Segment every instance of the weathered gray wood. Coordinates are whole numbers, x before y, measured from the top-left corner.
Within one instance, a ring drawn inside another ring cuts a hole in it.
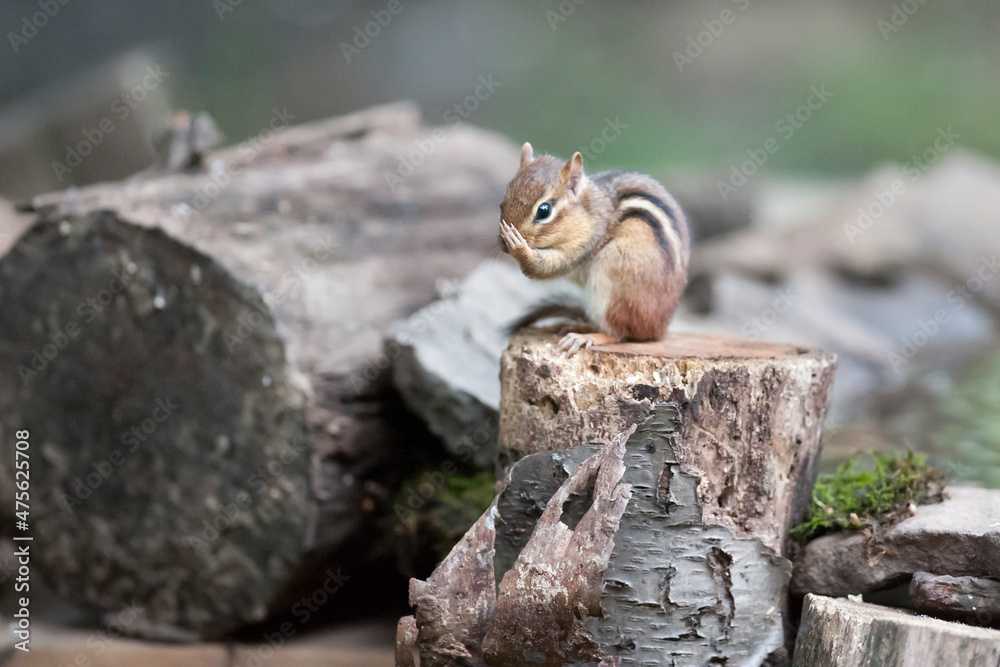
[[[803,616],[794,651],[794,667],[899,667],[930,666],[994,667],[1000,663],[1000,632],[914,615],[908,612],[870,604],[807,594]]]
[[[910,600],[918,612],[948,620],[954,620],[973,625],[1000,628],[1000,581],[971,577],[938,576],[925,572],[916,572],[909,586]]]

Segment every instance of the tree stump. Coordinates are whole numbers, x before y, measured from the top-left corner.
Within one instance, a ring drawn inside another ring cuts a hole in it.
[[[433,129],[422,125],[413,106],[397,105],[263,134],[242,145],[207,153],[200,161],[205,167],[176,172],[148,171],[124,181],[40,196],[33,201],[34,224],[0,262],[0,500],[13,507],[13,432],[31,431],[34,562],[57,591],[72,601],[112,612],[133,601],[144,608],[149,621],[211,638],[274,614],[288,614],[342,566],[358,604],[379,599],[388,578],[368,565],[366,547],[395,482],[441,449],[388,386],[389,357],[381,346],[389,326],[434,299],[441,281],[465,275],[493,248],[497,203],[517,162],[517,151],[502,139],[467,126]],[[444,130],[448,140],[404,179],[388,179],[417,144]],[[321,610],[348,606],[343,592]]]
[[[582,455],[572,452],[606,446],[621,432],[642,423],[626,445],[624,483],[631,485],[632,495],[617,529],[600,596],[601,617],[588,619],[589,629],[606,656],[618,656],[623,664],[759,664],[784,650],[785,589],[790,575],[788,529],[799,520],[808,503],[819,457],[821,429],[835,371],[835,358],[822,352],[746,339],[672,333],[661,342],[604,346],[566,357],[557,349],[558,336],[532,329],[515,337],[502,358],[499,448],[505,468],[513,465],[498,503],[497,570],[501,574],[517,558],[545,504]],[[588,505],[586,492],[577,501]]]

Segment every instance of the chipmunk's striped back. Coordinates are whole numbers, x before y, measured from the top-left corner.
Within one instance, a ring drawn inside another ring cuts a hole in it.
[[[659,246],[667,256],[671,270],[687,273],[690,253],[690,237],[685,215],[679,205],[660,183],[653,178],[637,172],[608,171],[595,174],[592,180],[609,194],[616,203],[616,212],[618,224],[629,218],[636,218],[644,222],[652,231]]]

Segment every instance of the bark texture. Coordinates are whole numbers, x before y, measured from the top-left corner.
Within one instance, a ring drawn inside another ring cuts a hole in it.
[[[581,662],[611,667],[622,664],[619,657],[604,653],[586,625],[589,616],[600,613],[603,573],[607,566],[619,521],[630,498],[630,486],[618,483],[625,469],[623,460],[629,431],[604,448],[582,447],[571,451],[572,466],[545,496],[530,499],[540,512],[516,553],[516,559],[498,587],[495,580],[494,548],[498,525],[504,525],[497,506],[530,481],[549,455],[538,454],[514,465],[507,487],[426,581],[411,580],[411,603],[416,609],[415,615],[402,618],[398,624],[396,665],[402,667],[413,664],[413,650],[419,649],[421,665],[485,665],[498,667],[531,664],[558,666]]]
[[[391,360],[381,346],[389,326],[435,298],[439,281],[465,275],[492,249],[498,204],[518,154],[504,139],[466,127],[448,128],[448,140],[405,178],[396,172],[401,159],[431,135],[412,106],[398,105],[261,135],[242,145],[203,154],[204,169],[144,172],[127,181],[38,196],[32,203],[37,220],[0,263],[0,442],[12,443],[16,428],[32,431],[34,525],[39,569],[72,600],[116,612],[124,602],[140,601],[152,621],[215,637],[292,605],[280,592],[298,583],[311,591],[329,553],[347,553],[353,582],[363,578],[364,555],[356,548],[396,481],[434,441],[404,409],[387,382]],[[0,499],[12,506],[12,454],[0,466]],[[70,516],[63,500],[85,494]],[[156,400],[180,404],[168,417]]]
[[[625,444],[623,483],[632,485],[631,498],[622,516],[603,578],[599,612],[588,615],[587,628],[604,655],[616,657],[622,665],[673,664],[677,665],[732,664],[758,665],[784,645],[783,595],[791,570],[790,563],[754,538],[735,537],[727,528],[704,525],[697,495],[698,478],[684,472],[676,455],[680,422],[676,406],[661,403]],[[527,456],[513,465],[498,503],[500,518],[497,540],[498,571],[520,551],[540,510],[553,496],[553,489],[601,445],[584,445],[560,452],[541,452]],[[563,520],[572,524],[590,502],[591,492],[584,490],[566,501]]]
[[[1000,632],[919,616],[904,611],[874,605],[808,594],[794,653],[794,667],[893,667],[961,665],[971,667],[993,667],[1000,663]]]

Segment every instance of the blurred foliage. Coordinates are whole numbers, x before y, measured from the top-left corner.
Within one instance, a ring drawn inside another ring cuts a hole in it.
[[[425,471],[405,480],[393,498],[390,513],[380,526],[383,538],[377,550],[382,554],[388,552],[395,555],[399,570],[406,577],[426,577],[490,505],[494,497],[494,475],[492,471],[480,471],[470,476],[455,472],[448,474],[437,471]]]
[[[908,516],[907,507],[912,503],[916,505],[942,501],[945,475],[928,465],[926,455],[911,452],[904,455],[893,453],[858,454],[839,466],[835,473],[821,475],[813,489],[812,499],[806,519],[790,532],[802,544],[822,534],[836,530],[853,529],[892,523]]]
[[[466,120],[565,157],[600,136],[607,118],[619,117],[629,128],[594,156],[594,168],[626,166],[655,172],[673,167],[724,172],[775,133],[776,122],[805,102],[811,86],[826,85],[835,96],[769,159],[765,172],[857,173],[887,160],[903,162],[927,148],[939,127],[953,126],[963,145],[1000,159],[1000,126],[994,119],[1000,100],[1000,40],[996,39],[1000,5],[992,0],[924,2],[895,32],[883,34],[877,23],[892,17],[897,0],[753,1],[578,3],[564,21],[550,18],[568,3],[553,0],[494,3],[407,3],[356,55],[346,59],[342,47],[386,5],[385,0],[278,0],[233,4],[233,11],[220,14],[213,3],[187,0],[125,4],[96,1],[69,4],[14,57],[0,60],[0,103],[102,62],[134,47],[162,52],[171,74],[171,97],[178,106],[211,112],[231,143],[258,133],[270,119],[272,107],[286,107],[301,122],[405,98],[417,100],[430,122],[442,123],[446,110],[475,92],[478,77],[493,74],[503,82]],[[13,27],[38,8],[33,0],[17,0],[0,5],[0,22]],[[674,57],[698,37],[709,44],[688,64],[679,68]],[[716,37],[700,35],[727,9],[736,19]]]
[[[964,373],[934,390],[935,398],[926,409],[920,412],[919,430],[927,440],[928,449],[945,454],[954,478],[978,483],[991,488],[1000,488],[1000,353],[993,353],[974,364]]]

